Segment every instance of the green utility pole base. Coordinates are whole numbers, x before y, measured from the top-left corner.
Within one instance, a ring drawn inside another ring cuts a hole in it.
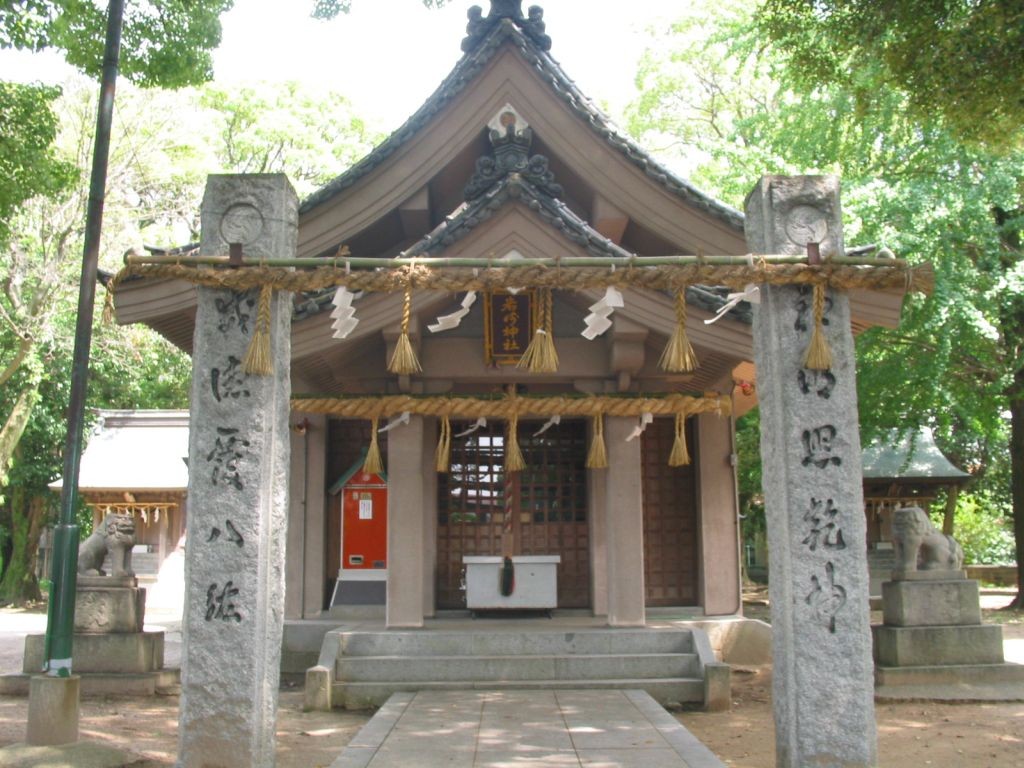
[[[71,673],[71,663],[76,597],[79,529],[76,523],[58,525],[54,530],[52,584],[48,609],[48,618],[44,646],[44,671],[47,675],[67,678]]]

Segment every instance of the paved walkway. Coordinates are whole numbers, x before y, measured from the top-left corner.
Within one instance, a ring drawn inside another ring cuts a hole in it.
[[[510,768],[725,768],[724,764],[645,692],[638,690],[541,690],[518,692],[499,691],[395,693],[355,737],[329,768]]]

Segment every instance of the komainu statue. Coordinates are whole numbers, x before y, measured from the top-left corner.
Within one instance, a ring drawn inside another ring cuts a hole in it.
[[[920,507],[899,507],[894,510],[892,522],[892,533],[895,552],[895,570],[906,572],[918,570],[959,570],[963,563],[963,550],[953,537],[945,534],[935,528],[928,516]]]
[[[78,560],[78,573],[82,575],[107,576],[101,568],[109,551],[111,561],[111,576],[132,576],[131,563],[132,549],[135,542],[135,525],[132,515],[112,513],[107,515],[94,531],[79,547]]]

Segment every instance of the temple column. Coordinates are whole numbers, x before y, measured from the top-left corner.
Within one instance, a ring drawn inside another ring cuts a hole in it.
[[[625,441],[636,424],[636,417],[616,417],[604,416],[604,428],[608,465],[605,471],[605,496],[607,551],[607,574],[608,584],[607,605],[608,625],[613,626],[645,626],[645,605],[641,445],[641,440]]]

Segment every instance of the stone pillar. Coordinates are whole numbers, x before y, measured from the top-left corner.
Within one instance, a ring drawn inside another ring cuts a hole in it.
[[[283,621],[288,502],[291,294],[272,294],[269,330],[272,374],[264,376],[246,374],[242,368],[247,349],[256,328],[260,289],[239,292],[199,287],[193,354],[185,597],[178,767],[183,768],[232,768],[274,766],[275,727]],[[246,260],[270,260],[294,257],[297,232],[297,199],[285,175],[209,176],[202,207],[202,253],[226,256],[230,244],[240,243]]]
[[[388,528],[386,622],[388,628],[423,626],[424,613],[422,580],[424,572],[424,528],[423,517],[424,497],[425,428],[423,416],[412,415],[408,424],[393,429],[388,435],[387,461],[388,485]]]
[[[874,712],[866,536],[861,479],[861,454],[855,383],[855,364],[848,298],[843,292],[828,290],[823,327],[834,358],[831,370],[822,373],[805,369],[802,363],[814,326],[811,288],[761,286],[761,303],[754,314],[754,346],[761,419],[761,448],[770,558],[774,672],[773,694],[778,767],[810,766],[851,768],[876,765],[877,740]],[[808,242],[819,242],[823,258],[843,252],[838,179],[831,177],[767,177],[750,194],[745,203],[747,244],[753,253],[802,255]]]
[[[604,429],[608,463],[605,488],[607,550],[608,556],[607,574],[608,580],[607,613],[609,626],[645,626],[645,603],[641,450],[641,440],[625,441],[636,424],[636,417],[614,417],[604,416]]]

